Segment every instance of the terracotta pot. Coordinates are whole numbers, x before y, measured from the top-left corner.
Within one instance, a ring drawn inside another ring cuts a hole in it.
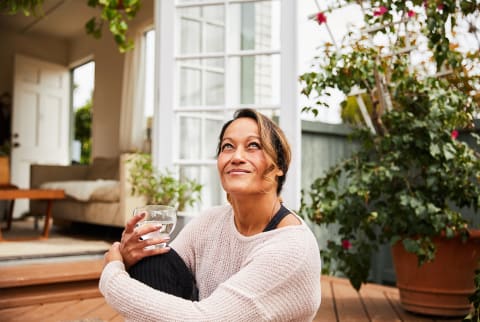
[[[474,281],[474,271],[478,266],[480,258],[480,230],[472,230],[470,239],[464,244],[459,238],[448,239],[441,237],[434,239],[437,249],[437,253],[434,261],[418,267],[417,256],[405,251],[400,241],[392,247],[392,252],[401,304],[406,310],[422,314],[444,316],[465,316],[470,311],[470,304],[468,298],[475,290]]]

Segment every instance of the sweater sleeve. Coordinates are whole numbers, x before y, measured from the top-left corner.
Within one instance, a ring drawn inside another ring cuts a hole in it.
[[[243,268],[224,282],[208,297],[198,302],[189,301],[153,289],[129,277],[122,263],[118,261],[109,263],[101,274],[100,289],[107,302],[129,320],[156,321],[257,321],[265,320],[274,321],[308,321],[312,319],[320,303],[320,262],[316,240],[294,230],[295,234],[285,234],[286,238],[274,238],[265,242],[257,252],[254,251]]]

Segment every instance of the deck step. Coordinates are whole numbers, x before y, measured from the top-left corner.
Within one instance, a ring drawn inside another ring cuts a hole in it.
[[[5,308],[64,300],[83,299],[101,296],[98,289],[98,282],[103,265],[103,259],[96,259],[94,260],[86,260],[46,263],[31,264],[18,266],[12,266],[0,267],[0,308]]]

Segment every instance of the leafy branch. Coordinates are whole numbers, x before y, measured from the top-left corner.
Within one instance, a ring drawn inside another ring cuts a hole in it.
[[[135,17],[141,6],[141,0],[87,0],[87,5],[93,8],[99,7],[102,11],[99,17],[93,17],[86,22],[85,27],[86,33],[98,39],[102,36],[102,29],[105,23],[108,23],[108,28],[114,38],[120,52],[123,53],[133,48],[133,41],[127,37],[128,21]],[[44,0],[2,0],[0,3],[0,12],[12,15],[22,12],[26,17],[31,15],[38,16],[43,15],[43,6]]]

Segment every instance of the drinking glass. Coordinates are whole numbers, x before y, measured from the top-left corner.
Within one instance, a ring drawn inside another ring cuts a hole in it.
[[[170,206],[162,205],[148,205],[144,206],[135,208],[133,214],[136,215],[143,213],[146,213],[143,219],[137,223],[136,228],[140,227],[144,225],[157,225],[161,226],[159,230],[143,235],[141,239],[160,238],[164,238],[169,236],[175,228],[177,220],[177,212],[175,208]],[[147,246],[146,249],[163,248],[167,246],[167,243],[159,243],[151,246]]]

